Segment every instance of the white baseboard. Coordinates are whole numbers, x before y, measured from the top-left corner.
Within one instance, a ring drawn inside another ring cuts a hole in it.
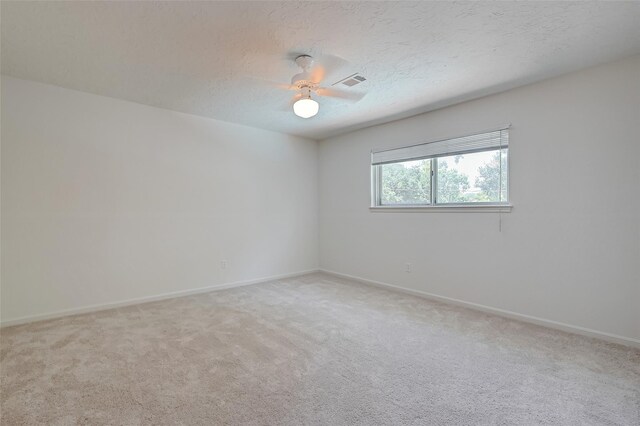
[[[638,348],[640,348],[640,340],[582,327],[545,319],[502,309],[430,293],[418,290],[410,289],[387,283],[376,281],[355,276],[324,269],[320,269],[321,272],[337,277],[347,279],[365,284],[393,290],[446,303],[464,307],[509,318],[550,328],[594,338],[596,338],[610,342]]]
[[[105,310],[132,305],[197,294],[210,292],[267,282],[286,278],[290,278],[310,274],[320,271],[317,269],[309,270],[242,281],[221,284],[193,289],[164,293],[158,295],[141,297],[120,301],[86,306],[47,313],[10,319],[0,322],[0,327],[6,327],[68,316]]]

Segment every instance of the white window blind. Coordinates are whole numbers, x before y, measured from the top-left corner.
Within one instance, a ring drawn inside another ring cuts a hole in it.
[[[386,164],[401,161],[414,160],[447,156],[465,153],[469,153],[494,149],[508,148],[509,133],[508,127],[498,130],[474,135],[443,140],[387,150],[372,152],[371,157],[371,165],[377,165]]]

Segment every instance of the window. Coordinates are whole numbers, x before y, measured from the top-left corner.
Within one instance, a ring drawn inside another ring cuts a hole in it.
[[[372,187],[373,207],[508,206],[508,128],[496,131],[372,153]]]

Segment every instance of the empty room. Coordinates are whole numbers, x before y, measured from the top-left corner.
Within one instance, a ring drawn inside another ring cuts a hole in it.
[[[317,2],[313,1],[0,1],[1,118],[0,425],[640,425],[640,1]]]

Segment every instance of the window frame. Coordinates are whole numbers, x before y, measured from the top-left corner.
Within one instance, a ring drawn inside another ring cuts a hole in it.
[[[410,211],[415,212],[426,211],[483,212],[511,212],[513,206],[511,202],[511,149],[512,142],[511,141],[504,147],[494,147],[483,149],[470,150],[424,158],[407,158],[383,164],[371,164],[371,211]],[[507,149],[507,173],[506,186],[507,200],[499,202],[492,201],[457,203],[437,203],[437,175],[439,158],[469,153],[499,151]],[[430,198],[430,203],[412,204],[382,204],[382,165],[391,164],[420,160],[428,159],[431,161]],[[492,130],[474,133],[467,136],[473,136],[510,129],[510,125]],[[456,138],[439,139],[437,142],[451,140]],[[402,149],[407,147],[398,147],[397,149]]]

